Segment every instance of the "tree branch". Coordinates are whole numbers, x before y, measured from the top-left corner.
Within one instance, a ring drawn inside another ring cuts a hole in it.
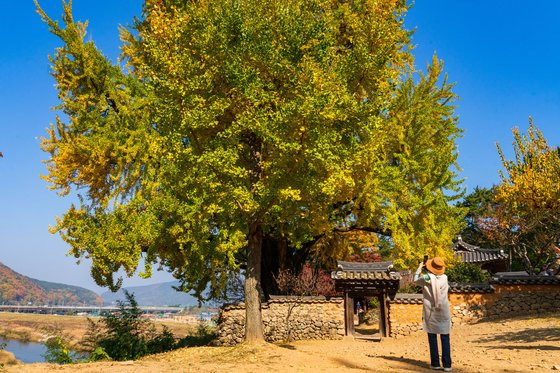
[[[334,229],[334,231],[340,233],[344,233],[354,231],[362,231],[375,233],[380,234],[385,236],[389,236],[393,235],[391,230],[386,228],[372,227],[360,227],[356,225],[352,225],[354,226],[344,227],[338,227]]]

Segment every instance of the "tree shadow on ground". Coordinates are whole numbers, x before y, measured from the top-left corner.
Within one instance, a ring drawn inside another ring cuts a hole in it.
[[[548,318],[560,316],[560,311],[549,311],[551,312],[546,311],[541,314],[537,315],[510,315],[490,316],[479,320],[474,323],[479,324],[484,324],[501,323],[509,321],[537,320],[542,319],[548,319]]]
[[[367,366],[350,361],[350,360],[338,357],[332,357],[330,360],[334,362],[339,365],[343,366],[347,368],[365,371],[377,372],[377,370],[374,370]]]
[[[281,344],[279,344],[276,346],[283,348],[291,350],[297,350],[297,348],[295,346],[285,343]]]
[[[525,329],[520,331],[497,334],[491,336],[480,338],[479,342],[487,343],[496,342],[518,342],[523,343],[553,341],[560,341],[560,328],[536,328],[532,329]],[[537,345],[535,348],[539,348]]]
[[[398,367],[398,371],[406,370],[411,371],[419,371],[423,370],[428,371],[433,371],[429,367],[428,361],[419,360],[408,358],[392,356],[387,356],[377,355],[379,356],[372,355],[368,355],[368,357],[382,359],[401,363],[405,364],[410,367],[401,367],[403,366],[395,367],[395,372]],[[466,370],[462,368],[453,367],[453,372],[468,373],[472,371]]]

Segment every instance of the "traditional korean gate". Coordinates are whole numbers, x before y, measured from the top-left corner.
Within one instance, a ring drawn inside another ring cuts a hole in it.
[[[399,287],[400,274],[394,271],[392,262],[378,262],[370,263],[338,261],[338,270],[331,273],[331,277],[335,280],[335,286],[336,290],[344,293],[345,307],[345,317],[346,335],[351,336],[355,335],[353,316],[354,314],[354,299],[358,297],[377,297],[379,301],[379,332],[381,337],[388,337],[387,297],[394,299]]]

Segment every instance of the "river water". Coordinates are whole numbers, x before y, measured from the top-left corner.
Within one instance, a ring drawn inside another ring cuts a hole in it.
[[[30,342],[23,342],[15,340],[8,340],[0,338],[0,343],[6,343],[5,350],[13,353],[17,359],[25,363],[45,362],[42,354],[44,354],[46,350],[46,346],[40,343]]]

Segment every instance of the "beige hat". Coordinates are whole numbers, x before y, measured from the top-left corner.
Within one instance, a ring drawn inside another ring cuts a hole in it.
[[[426,268],[431,272],[436,275],[440,275],[444,273],[445,271],[445,264],[442,258],[438,257],[434,257],[434,258],[427,261],[426,264]]]

